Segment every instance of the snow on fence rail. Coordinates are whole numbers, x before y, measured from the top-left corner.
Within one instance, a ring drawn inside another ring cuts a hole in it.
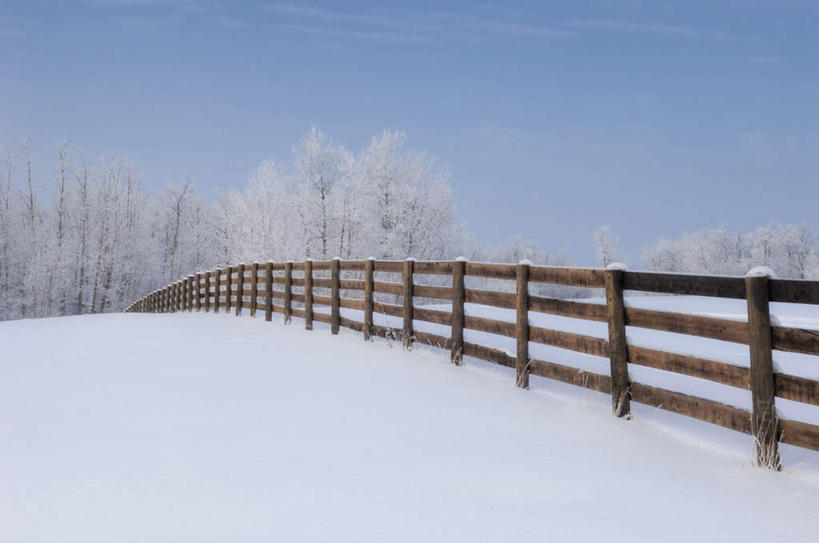
[[[312,329],[314,321],[327,323],[335,335],[341,326],[362,332],[366,341],[376,336],[399,338],[407,348],[415,341],[450,350],[452,363],[459,364],[465,355],[516,369],[516,386],[527,388],[531,374],[610,394],[615,416],[629,416],[631,400],[749,434],[754,438],[756,464],[779,468],[778,442],[819,451],[819,425],[776,417],[775,397],[819,406],[819,381],[773,371],[772,349],[819,356],[819,331],[772,325],[768,302],[819,304],[819,281],[779,280],[767,276],[725,277],[593,269],[564,268],[455,261],[439,262],[362,260],[338,260],[243,264],[192,275],[142,298],[126,309],[130,312],[169,312],[189,310],[250,312],[252,316],[262,309],[268,322],[274,312],[282,314],[286,323],[294,316],[304,319],[306,329]],[[702,337],[749,345],[750,367],[630,344],[626,341],[626,326]],[[625,307],[624,290],[747,299],[748,322],[662,311]],[[751,410],[629,380],[628,364],[655,368],[751,391]],[[530,342],[608,358],[611,366],[608,376],[529,356]],[[608,323],[608,339],[531,325],[530,312]],[[606,305],[530,294],[530,283],[606,289]],[[464,340],[464,329],[513,338],[517,347],[515,356],[495,347]],[[515,310],[515,323],[465,314],[465,303]],[[514,282],[514,290],[465,288],[466,277],[493,280],[494,284]],[[414,320],[449,326],[449,337],[413,329]],[[402,327],[374,324],[374,313],[401,319]],[[415,303],[415,297],[451,303],[451,311]],[[449,286],[416,285],[416,276],[436,276]],[[343,316],[341,308],[363,313],[363,321]]]

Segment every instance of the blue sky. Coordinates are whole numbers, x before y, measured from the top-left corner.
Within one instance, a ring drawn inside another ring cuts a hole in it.
[[[806,222],[816,228],[819,197],[819,1],[752,1],[666,2],[608,1],[487,3],[469,2],[238,2],[211,0],[93,0],[70,2],[0,1],[0,143],[13,147],[28,137],[40,175],[51,175],[53,150],[63,138],[92,157],[126,155],[140,167],[149,187],[192,176],[202,190],[242,186],[255,166],[265,158],[289,160],[292,146],[313,124],[355,152],[386,127],[406,131],[410,147],[428,150],[451,168],[460,220],[481,240],[499,243],[519,233],[557,251],[566,250],[577,263],[592,264],[591,231],[608,224],[620,237],[631,264],[639,264],[640,249],[658,239],[709,226],[748,228],[770,222]]]

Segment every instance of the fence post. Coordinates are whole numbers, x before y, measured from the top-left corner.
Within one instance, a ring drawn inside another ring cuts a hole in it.
[[[244,286],[244,279],[245,265],[240,263],[237,270],[237,281],[236,302],[235,315],[240,317],[242,310],[243,306]]]
[[[232,301],[231,299],[233,290],[232,285],[232,279],[233,267],[228,266],[226,270],[226,298],[225,303],[226,313],[229,314],[232,306]]]
[[[305,262],[304,273],[304,292],[305,300],[304,304],[305,316],[305,330],[312,330],[313,326],[313,304],[312,281],[312,266],[313,264],[312,259],[307,258]]]
[[[251,317],[255,317],[257,308],[258,282],[258,263],[254,262],[251,267],[251,292],[250,313]]]
[[[201,272],[196,274],[195,273],[195,277],[194,281],[195,285],[194,292],[194,303],[196,311],[201,311],[202,302],[201,297],[201,280],[202,276]]]
[[[528,304],[529,263],[525,262],[520,262],[516,268],[516,361],[515,365],[516,373],[516,386],[520,388],[528,389],[529,385],[529,351],[528,347],[529,339]]]
[[[205,292],[204,297],[204,304],[205,312],[209,312],[210,308],[210,300],[211,278],[212,273],[213,272],[209,271],[204,274],[205,281],[204,288]]]
[[[755,453],[754,460],[756,465],[779,471],[781,464],[778,449],[778,423],[775,407],[774,377],[772,360],[771,329],[769,302],[769,275],[773,274],[768,270],[755,269],[750,271],[745,279],[749,333],[750,363],[750,378],[752,401],[751,431],[755,444]]]
[[[364,295],[364,312],[363,333],[365,341],[371,341],[373,328],[373,311],[374,301],[373,293],[374,271],[374,258],[370,257],[365,262]]]
[[[334,257],[331,262],[331,332],[334,336],[338,334],[340,326],[340,257]]]
[[[408,257],[403,264],[403,324],[402,337],[404,347],[408,349],[412,348],[413,322],[413,277],[414,259]]]
[[[218,313],[219,311],[221,300],[221,280],[222,270],[221,268],[217,268],[214,273],[215,273],[214,296],[214,313]]]
[[[265,320],[269,322],[272,320],[272,286],[273,280],[272,269],[273,263],[268,261],[265,265]]]
[[[630,418],[630,388],[628,374],[628,363],[623,286],[624,270],[610,265],[606,270],[605,283],[608,318],[609,351],[610,365],[612,404],[612,413],[618,417]]]
[[[194,276],[192,275],[187,278],[187,297],[186,310],[190,312],[193,310],[194,294]]]
[[[285,262],[284,291],[284,320],[285,324],[289,324],[292,317],[292,276],[293,262],[291,261]]]
[[[464,346],[464,305],[465,291],[464,280],[466,259],[462,257],[458,257],[452,264],[452,298],[451,321],[451,363],[458,365],[462,362]]]

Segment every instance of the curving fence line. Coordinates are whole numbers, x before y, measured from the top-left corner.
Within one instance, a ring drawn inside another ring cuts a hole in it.
[[[819,331],[777,326],[770,321],[769,301],[819,305],[819,281],[774,279],[766,276],[725,277],[601,269],[588,269],[468,262],[463,260],[430,262],[333,259],[329,261],[241,264],[192,275],[151,293],[131,305],[126,311],[154,313],[188,311],[264,312],[267,321],[277,312],[289,323],[292,316],[302,318],[308,330],[315,321],[329,324],[333,335],[343,326],[363,333],[365,341],[375,336],[399,338],[407,348],[417,341],[450,350],[452,363],[459,364],[465,355],[516,369],[516,386],[527,388],[531,374],[611,394],[613,413],[620,418],[630,415],[630,402],[638,402],[749,434],[754,437],[756,464],[777,470],[780,466],[778,442],[819,451],[819,426],[777,417],[775,398],[819,406],[819,381],[773,371],[772,349],[819,356]],[[629,344],[626,339],[626,326],[697,336],[748,345],[751,367]],[[626,290],[747,300],[747,322],[625,306],[623,294]],[[751,410],[629,380],[629,364],[669,371],[751,391]],[[608,374],[585,371],[556,362],[529,358],[530,342],[608,358],[611,366]],[[608,339],[534,326],[530,322],[531,312],[608,323]],[[532,294],[534,283],[605,290],[606,305]],[[464,329],[513,338],[517,347],[515,356],[492,346],[464,341]],[[516,311],[514,322],[465,314],[465,303]],[[449,337],[412,329],[414,320],[449,326]],[[374,313],[401,320],[402,327],[374,325]],[[363,312],[363,321],[343,317],[341,308]],[[465,288],[466,281],[481,277],[489,288]],[[436,300],[437,305],[415,303],[415,299]]]

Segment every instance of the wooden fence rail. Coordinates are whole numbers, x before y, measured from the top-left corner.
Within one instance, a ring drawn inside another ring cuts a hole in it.
[[[530,374],[610,394],[614,415],[628,418],[631,402],[638,402],[753,435],[756,464],[774,469],[780,468],[778,442],[819,451],[819,426],[777,417],[775,397],[819,406],[819,381],[776,372],[771,361],[773,349],[819,356],[819,331],[772,325],[769,301],[819,305],[819,281],[778,280],[766,276],[728,277],[534,266],[524,262],[516,265],[465,262],[462,258],[451,262],[382,261],[376,260],[352,261],[336,260],[245,264],[197,273],[141,298],[129,307],[126,312],[233,311],[239,316],[246,307],[252,317],[262,308],[268,321],[278,312],[288,324],[294,316],[304,319],[305,329],[312,329],[314,321],[327,323],[334,335],[342,326],[362,333],[365,341],[375,336],[396,338],[408,348],[416,341],[449,350],[452,363],[459,364],[465,355],[515,369],[517,387],[528,388]],[[750,367],[628,344],[625,327],[636,327],[745,344],[749,347]],[[746,299],[748,322],[628,307],[623,303],[625,290]],[[694,377],[751,391],[751,411],[715,401],[632,381],[629,377],[628,365],[638,365]],[[530,342],[608,358],[611,367],[608,375],[580,370],[557,362],[529,358]],[[530,322],[531,312],[608,323],[608,339],[533,326]],[[532,282],[605,290],[606,305],[530,295]],[[464,329],[513,338],[517,346],[515,356],[494,347],[464,341]],[[466,302],[516,311],[514,322],[470,315],[465,310]],[[507,291],[464,288],[469,277],[508,281]],[[448,337],[414,330],[415,320],[450,326]],[[446,276],[449,286],[416,285],[416,275]],[[400,328],[374,325],[374,313],[402,319]],[[435,299],[451,305],[450,311],[417,304],[415,298]],[[341,308],[362,311],[363,321],[342,316]],[[316,312],[316,306],[330,309]]]

